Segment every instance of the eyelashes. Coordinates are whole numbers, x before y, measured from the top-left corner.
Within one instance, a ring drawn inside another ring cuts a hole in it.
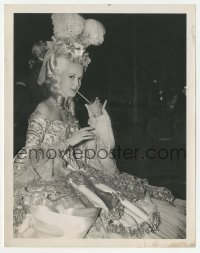
[[[73,80],[75,79],[75,75],[70,75],[69,78]],[[82,77],[80,77],[79,79],[78,77],[78,82],[81,82],[82,81]]]

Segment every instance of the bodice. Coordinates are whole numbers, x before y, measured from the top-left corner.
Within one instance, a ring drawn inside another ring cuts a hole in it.
[[[27,147],[35,145],[39,145],[42,143],[46,144],[50,144],[55,143],[68,138],[76,131],[79,129],[79,125],[77,120],[75,120],[73,124],[70,124],[61,120],[55,119],[51,120],[45,115],[37,111],[32,113],[29,119],[29,125],[27,133],[26,145]]]
[[[56,119],[51,121],[50,122],[45,132],[44,137],[43,143],[45,144],[49,144],[61,141],[62,140],[69,138],[73,133],[79,129],[79,127],[78,123],[73,123],[75,124],[71,125],[69,123],[59,120]]]

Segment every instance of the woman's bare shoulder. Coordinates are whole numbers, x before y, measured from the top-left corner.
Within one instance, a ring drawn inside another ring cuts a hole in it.
[[[54,109],[51,101],[49,98],[45,100],[38,104],[35,110],[35,112],[38,112],[44,115],[50,119],[52,118],[52,116]]]

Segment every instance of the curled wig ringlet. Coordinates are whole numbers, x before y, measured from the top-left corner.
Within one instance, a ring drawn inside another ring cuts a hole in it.
[[[57,105],[61,110],[65,110],[65,102],[66,102],[64,97],[65,97],[62,91],[60,85],[60,81],[61,83],[60,77],[57,71],[56,72],[57,63],[56,58],[61,55],[59,55],[51,54],[50,58],[49,59],[46,64],[47,64],[46,69],[47,72],[45,76],[46,76],[45,84],[49,91],[56,101]],[[68,101],[69,110],[70,110],[73,116],[75,116],[75,104],[73,98],[69,98]],[[63,57],[62,53],[61,56]]]
[[[50,86],[50,92],[54,95],[63,95],[61,90],[60,87],[60,77],[56,70],[57,64],[56,60],[56,56],[54,52],[53,54],[50,55],[49,59],[46,64],[46,80],[45,80]]]

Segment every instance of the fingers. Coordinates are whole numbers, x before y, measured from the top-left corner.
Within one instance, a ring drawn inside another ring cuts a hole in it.
[[[90,140],[95,139],[95,136],[86,136],[82,137],[82,140]]]
[[[92,117],[92,113],[88,105],[86,103],[85,105],[88,112],[89,118]]]
[[[94,132],[95,128],[93,127],[86,127],[82,128],[80,131],[79,129],[79,133],[76,134],[80,134],[81,138],[84,137],[89,137],[87,136],[91,137],[95,137],[95,133]]]
[[[81,137],[90,136],[96,137],[95,136],[95,134],[93,132],[85,131],[80,133]]]
[[[102,109],[105,109],[107,102],[107,100],[105,100],[103,105]]]
[[[100,99],[97,97],[96,97],[95,101],[101,108],[102,106]]]
[[[94,130],[96,128],[92,127],[85,127],[80,130],[79,131],[79,132],[90,131]]]
[[[108,114],[105,108],[102,108],[103,114],[109,115]]]

